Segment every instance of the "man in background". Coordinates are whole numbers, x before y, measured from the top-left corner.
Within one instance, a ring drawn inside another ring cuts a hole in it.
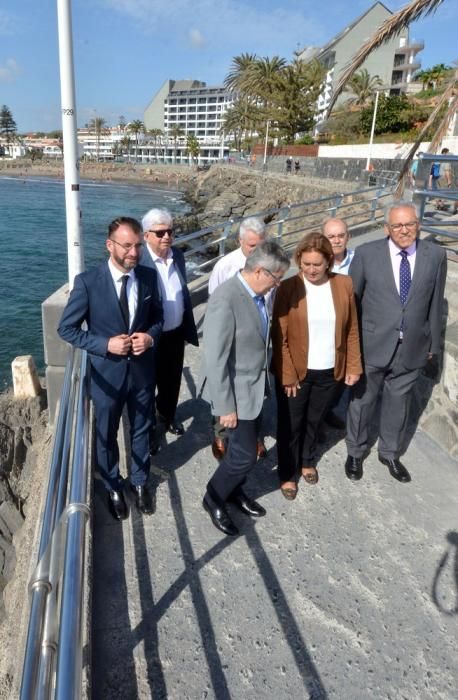
[[[348,248],[348,243],[351,237],[347,224],[344,220],[337,218],[330,218],[322,226],[322,233],[327,237],[331,244],[334,256],[334,264],[331,272],[347,275],[354,255],[354,250]],[[339,430],[345,429],[346,423],[336,412],[338,405],[342,402],[346,413],[349,397],[349,391],[342,382],[338,388],[331,404],[325,415],[324,420],[328,425]]]

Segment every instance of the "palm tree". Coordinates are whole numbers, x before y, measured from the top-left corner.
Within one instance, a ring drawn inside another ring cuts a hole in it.
[[[337,99],[347,83],[373,50],[377,48],[390,39],[398,35],[401,30],[406,28],[413,22],[436,11],[443,0],[411,0],[404,8],[395,13],[381,25],[377,32],[364,43],[343,73],[334,91],[328,110],[329,115]],[[421,130],[406,159],[400,174],[399,184],[396,193],[401,196],[405,178],[410,169],[410,165],[422,139],[431,127],[435,125],[435,133],[427,152],[433,153],[437,151],[458,108],[458,69],[454,69],[436,106]],[[446,112],[441,115],[443,108]]]
[[[99,160],[100,144],[101,136],[108,132],[106,120],[102,117],[94,117],[90,122],[88,126],[89,130],[95,134],[96,144],[96,157],[97,163]]]
[[[406,6],[394,14],[382,24],[373,36],[366,40],[342,74],[334,90],[328,109],[328,115],[331,113],[336,101],[351,77],[364,62],[371,52],[389,40],[398,35],[400,31],[406,28],[413,22],[436,11],[443,0],[412,0]]]
[[[159,137],[163,135],[163,131],[159,128],[154,128],[146,131],[147,136],[148,136],[152,137],[155,149],[154,152],[154,156],[156,160],[157,158],[157,141]]]
[[[177,139],[184,136],[184,130],[178,125],[174,125],[168,129],[168,135],[173,139],[174,147],[174,164],[176,164],[177,146]]]
[[[138,156],[138,137],[140,133],[145,133],[145,126],[141,120],[134,120],[127,125],[126,130],[134,135],[135,139],[135,162],[137,162]]]
[[[122,154],[126,149],[128,156],[130,162],[130,148],[131,138],[129,135],[125,135],[119,142],[122,150]]]
[[[347,102],[347,104],[359,107],[365,107],[372,101],[376,88],[382,86],[382,81],[378,75],[370,76],[368,70],[364,68],[357,72],[355,72],[348,82],[348,88],[345,89],[349,91],[354,95]]]
[[[247,78],[252,70],[254,64],[257,59],[256,54],[243,53],[233,58],[231,68],[224,81],[225,87],[231,91],[236,92],[244,92]]]
[[[197,161],[199,156],[200,150],[200,145],[198,140],[195,135],[189,134],[186,142],[187,152],[190,156],[193,163]]]

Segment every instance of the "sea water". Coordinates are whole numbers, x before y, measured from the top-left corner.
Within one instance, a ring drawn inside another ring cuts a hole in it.
[[[68,280],[64,185],[62,181],[49,178],[16,178],[0,177],[0,256],[2,271],[0,275],[0,390],[11,384],[11,362],[18,355],[32,354],[41,374],[44,369],[43,346],[41,320],[41,303]],[[108,223],[118,216],[130,216],[140,219],[151,207],[166,207],[174,214],[181,214],[189,210],[181,193],[151,185],[142,186],[89,181],[81,183],[82,228],[85,265],[88,269],[106,258],[105,243]]]

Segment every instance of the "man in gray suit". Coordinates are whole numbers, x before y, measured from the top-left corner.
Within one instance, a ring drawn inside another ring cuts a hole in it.
[[[420,227],[415,207],[412,203],[398,202],[388,209],[385,224],[387,238],[359,246],[350,267],[350,271],[361,317],[362,345],[365,374],[355,387],[347,416],[347,445],[348,455],[345,467],[347,477],[352,480],[360,479],[363,473],[362,464],[368,448],[368,431],[379,394],[381,394],[381,407],[378,446],[379,460],[388,467],[390,474],[401,483],[411,481],[410,474],[399,459],[402,452],[411,391],[423,367],[440,349],[446,267],[446,253],[436,243],[418,239]]]
[[[279,284],[289,265],[289,258],[275,242],[263,242],[247,258],[244,269],[218,287],[209,299],[205,317],[203,338],[206,381],[205,392],[210,400],[213,414],[220,416],[221,425],[228,429],[229,437],[227,450],[213,476],[208,483],[203,505],[215,526],[227,535],[235,536],[239,532],[226,510],[227,501],[233,502],[243,513],[257,517],[265,515],[265,509],[247,496],[242,489],[242,485],[257,460],[256,421],[261,412],[266,389],[267,371],[267,351],[269,340],[269,318],[265,306],[264,295]]]

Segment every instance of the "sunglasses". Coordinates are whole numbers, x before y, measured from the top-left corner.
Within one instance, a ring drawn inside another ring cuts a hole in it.
[[[161,230],[149,230],[148,233],[154,233],[156,237],[160,238],[164,237],[167,233],[170,237],[173,236],[173,231],[172,227],[167,229]]]

